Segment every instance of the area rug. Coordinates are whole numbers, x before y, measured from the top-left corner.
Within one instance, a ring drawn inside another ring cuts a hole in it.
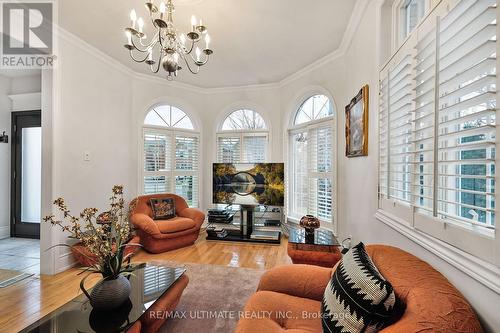
[[[26,273],[19,271],[3,269],[0,269],[0,288],[3,288],[25,279],[33,275],[33,274]]]
[[[256,290],[261,276],[265,270],[209,265],[193,264],[186,264],[189,283],[184,292],[172,318],[169,318],[159,332],[164,333],[209,333],[216,332],[227,333],[234,332],[238,321],[239,312],[242,311],[247,300]]]

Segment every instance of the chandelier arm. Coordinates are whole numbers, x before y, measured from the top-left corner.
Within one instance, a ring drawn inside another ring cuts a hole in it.
[[[198,63],[198,66],[203,66],[208,63],[209,59],[209,58],[208,54],[205,59],[202,63]]]
[[[201,67],[197,66],[197,70],[195,71],[193,71],[189,63],[186,58],[186,57],[182,56],[184,57],[182,57],[184,61],[185,62],[188,69],[191,73],[196,75],[197,74],[199,73],[200,68]]]
[[[130,50],[130,56],[135,62],[140,63],[145,62],[147,59],[149,55],[149,54],[146,55],[143,60],[135,58],[133,54],[133,50]]]
[[[198,67],[201,66],[205,65],[208,61],[209,56],[207,55],[205,56],[205,60],[201,62],[194,58],[192,54],[193,53],[189,53],[189,55],[194,63],[197,64]]]
[[[136,50],[142,53],[146,53],[149,52],[147,48],[145,49],[140,48],[136,43],[135,43],[133,38],[131,38],[132,45],[134,48]]]
[[[163,53],[162,49],[160,49],[159,60],[157,64],[156,69],[153,68],[154,64],[150,65],[150,67],[151,71],[155,74],[159,72],[161,65],[161,61]]]
[[[163,45],[164,38],[162,38],[161,34],[162,28],[159,28],[158,33],[158,41],[162,49],[165,48],[165,45]]]
[[[149,48],[151,47],[157,42],[156,37],[156,32],[155,34],[149,43],[144,43],[142,42],[142,38],[139,38],[140,45],[144,47]]]
[[[191,40],[191,46],[188,52],[186,49],[185,53],[187,54],[191,54],[191,52],[192,52],[194,48],[195,42],[194,40]]]

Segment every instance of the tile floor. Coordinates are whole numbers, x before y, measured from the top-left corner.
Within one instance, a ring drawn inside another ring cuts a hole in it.
[[[38,275],[40,272],[40,241],[35,239],[13,238],[0,239],[0,269],[6,269],[17,270]]]

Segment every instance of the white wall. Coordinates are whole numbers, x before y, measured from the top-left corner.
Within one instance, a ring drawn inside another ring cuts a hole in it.
[[[131,193],[129,184],[134,184],[133,172],[135,156],[131,150],[133,137],[131,108],[132,100],[130,76],[118,68],[110,65],[88,49],[71,39],[60,39],[59,44],[59,53],[58,62],[54,71],[54,100],[51,114],[52,138],[47,139],[52,145],[50,154],[52,161],[52,201],[57,197],[64,197],[73,214],[78,215],[85,207],[95,207],[101,210],[107,208],[112,186],[116,184],[126,185],[126,200],[131,199],[136,193]],[[61,271],[73,264],[66,248],[59,247],[55,251],[55,271]],[[52,228],[52,245],[67,241],[66,235]],[[53,213],[45,202],[43,216]],[[85,151],[90,152],[90,161],[83,161]]]

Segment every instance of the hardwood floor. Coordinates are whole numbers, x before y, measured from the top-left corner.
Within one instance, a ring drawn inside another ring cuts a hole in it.
[[[28,325],[64,304],[79,294],[80,270],[74,268],[53,276],[38,276],[24,280],[9,287],[0,289],[0,332],[10,333],[17,332]],[[158,260],[168,260],[183,263],[194,263],[252,268],[269,269],[276,266],[291,263],[287,253],[287,239],[283,239],[281,245],[269,245],[207,241],[203,231],[194,246],[188,247],[156,255],[141,251],[133,259],[137,262],[148,262]],[[90,287],[97,280],[98,276],[93,279],[89,278],[87,283]]]

